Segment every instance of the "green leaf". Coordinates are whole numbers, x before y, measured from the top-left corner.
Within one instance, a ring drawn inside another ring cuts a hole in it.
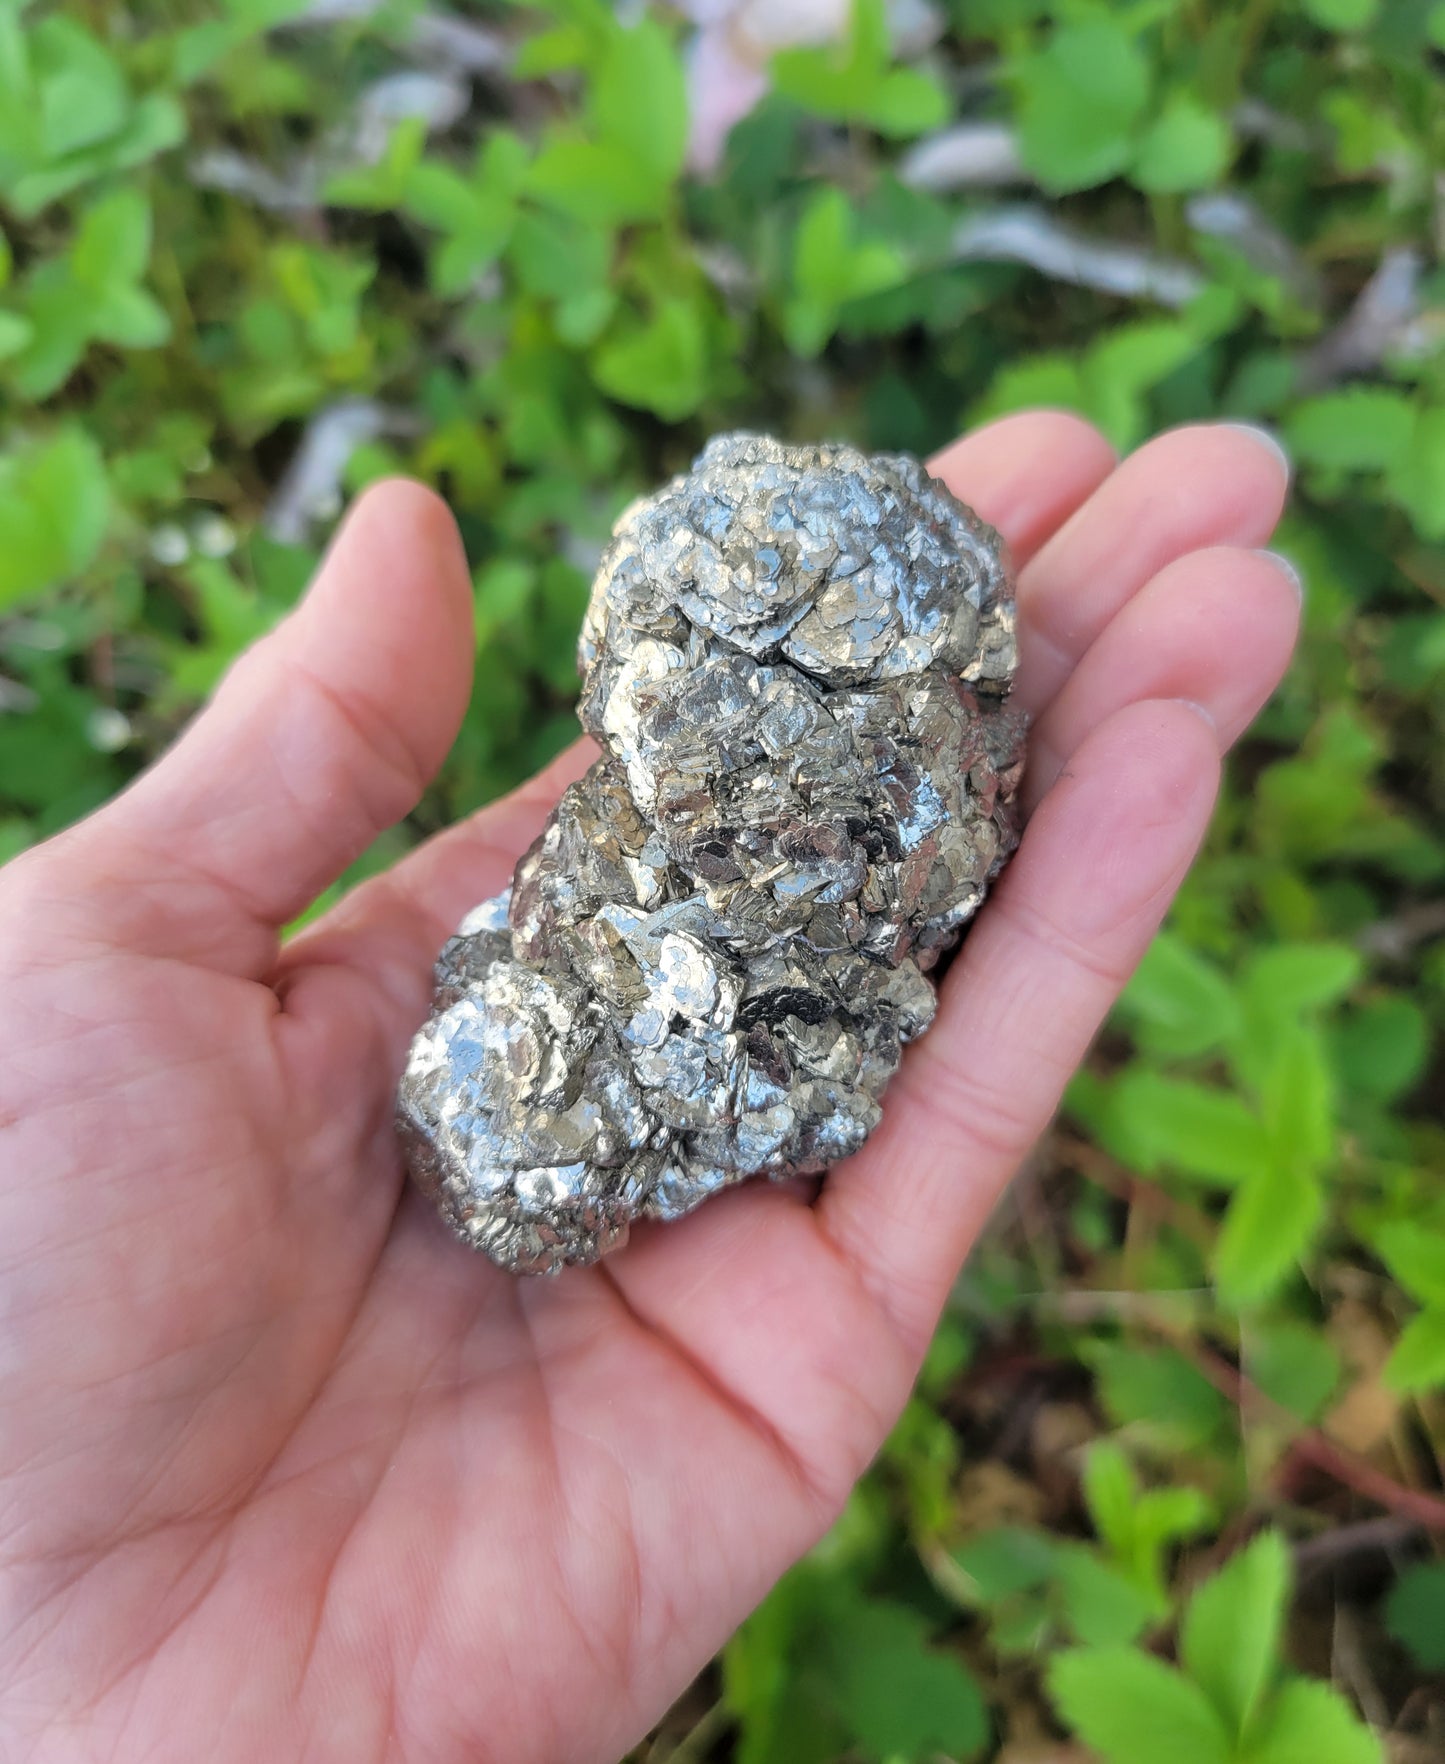
[[[1410,1322],[1402,1332],[1384,1368],[1383,1378],[1390,1387],[1405,1394],[1445,1387],[1445,1307],[1422,1310]]]
[[[0,819],[0,866],[6,863],[29,847],[35,841],[35,830],[33,824],[23,817],[8,815]]]
[[[69,256],[74,276],[89,289],[101,292],[117,284],[135,283],[145,271],[151,248],[151,217],[148,203],[138,190],[124,186],[87,208]]]
[[[574,347],[581,348],[595,341],[613,317],[618,305],[618,297],[612,289],[604,287],[585,288],[558,302],[555,312],[555,322],[559,339]]]
[[[1358,87],[1340,85],[1325,94],[1320,104],[1320,113],[1334,130],[1334,159],[1340,170],[1350,175],[1375,175],[1413,159],[1417,151],[1410,137],[1401,129],[1393,106]]]
[[[1331,1162],[1335,1151],[1333,1083],[1323,1035],[1312,1026],[1296,1022],[1280,1039],[1281,1044],[1263,1076],[1261,1103],[1276,1161],[1312,1175]]]
[[[1381,0],[1301,0],[1304,10],[1314,22],[1327,29],[1339,32],[1353,32],[1363,30],[1373,22],[1379,11]]]
[[[518,216],[518,200],[527,176],[529,155],[526,144],[508,130],[495,130],[488,137],[469,176],[438,160],[422,159],[404,173],[404,206],[418,221],[448,235],[432,254],[431,281],[438,294],[454,298],[468,290],[507,245]]]
[[[1180,1659],[1185,1670],[1207,1695],[1232,1735],[1245,1736],[1276,1665],[1281,1633],[1290,1593],[1290,1558],[1279,1534],[1266,1531],[1236,1555],[1192,1596],[1181,1628]]]
[[[667,186],[682,168],[688,140],[688,106],[684,72],[670,33],[652,16],[643,16],[636,24],[610,33],[594,68],[591,89],[591,113],[601,140],[622,151],[659,186]]]
[[[524,211],[518,215],[508,248],[508,261],[515,269],[522,286],[531,294],[555,300],[571,300],[583,292],[611,292],[605,288],[611,253],[611,238],[607,232],[559,214]]]
[[[512,622],[522,614],[532,595],[536,579],[536,570],[530,563],[518,558],[501,557],[489,561],[476,574],[474,588],[477,626],[480,638],[500,626]]]
[[[0,7],[0,188],[8,177],[40,157],[42,151],[40,133],[40,111],[31,60],[30,44],[17,6]]]
[[[25,716],[0,716],[0,794],[22,809],[37,811],[37,833],[42,836],[97,806],[124,782],[116,768],[97,752],[88,732],[89,717],[96,707],[94,698],[83,690],[69,689],[47,693],[38,708]]]
[[[789,1573],[729,1644],[724,1657],[726,1697],[742,1728],[736,1756],[747,1764],[823,1764],[847,1751],[875,1760],[920,1758],[942,1752],[961,1761],[974,1759],[990,1738],[987,1713],[973,1678],[954,1655],[931,1645],[929,1621],[907,1606],[864,1596],[842,1567],[825,1569],[815,1557]]]
[[[906,268],[900,253],[888,243],[858,239],[858,220],[842,191],[827,186],[815,194],[797,226],[794,243],[793,292],[784,311],[784,331],[791,348],[802,356],[817,354],[835,330],[839,313],[848,300],[872,293],[901,281]]]
[[[171,329],[169,317],[157,301],[143,289],[131,287],[113,289],[98,303],[93,319],[94,332],[97,338],[127,349],[145,349],[158,347],[169,339]]]
[[[0,360],[18,354],[31,343],[34,333],[32,323],[20,314],[0,310]]]
[[[1278,1317],[1263,1316],[1248,1321],[1242,1331],[1243,1364],[1249,1379],[1271,1399],[1303,1421],[1312,1421],[1319,1415],[1340,1383],[1341,1365],[1337,1350],[1317,1326]]]
[[[119,132],[130,111],[130,95],[121,68],[112,55],[79,24],[60,15],[44,20],[35,30],[32,39],[41,86],[41,132],[45,157],[56,160]]]
[[[1353,387],[1305,400],[1296,406],[1283,431],[1292,455],[1310,464],[1350,471],[1385,471],[1400,457],[1411,443],[1416,417],[1411,401],[1403,394],[1380,387]]]
[[[1267,1170],[1271,1160],[1271,1142],[1264,1123],[1239,1098],[1219,1088],[1185,1080],[1165,1078],[1140,1066],[1127,1070],[1114,1089],[1109,1116],[1122,1135],[1120,1149],[1148,1171],[1165,1167],[1206,1182],[1229,1186],[1249,1180]]]
[[[557,135],[547,140],[532,163],[526,187],[550,205],[587,223],[608,225],[656,219],[665,213],[670,197],[668,187],[659,183],[648,168],[615,143],[599,143]]]
[[[1421,1668],[1429,1671],[1445,1671],[1445,1564],[1422,1561],[1405,1570],[1391,1590],[1385,1605],[1385,1621],[1391,1635],[1410,1651]]]
[[[954,1564],[976,1589],[979,1602],[989,1604],[1041,1587],[1052,1578],[1058,1562],[1054,1542],[1042,1533],[1018,1527],[1002,1527],[972,1538],[952,1552]]]
[[[1408,515],[1421,535],[1430,540],[1445,538],[1445,407],[1423,409],[1417,413],[1409,444],[1389,463],[1387,482],[1391,494]]]
[[[1204,1764],[1231,1764],[1232,1751],[1227,1730],[1201,1690],[1159,1660],[1131,1648],[1083,1649],[1056,1657],[1047,1674],[1049,1691],[1067,1726],[1109,1764]]]
[[[169,93],[151,93],[134,104],[125,125],[118,134],[18,178],[10,191],[10,206],[23,218],[31,217],[64,195],[101,176],[131,169],[183,140],[187,121],[180,105]]]
[[[822,1630],[818,1660],[830,1683],[830,1700],[856,1742],[871,1756],[882,1759],[920,1756],[941,1752],[960,1760],[975,1758],[988,1743],[990,1729],[985,1705],[974,1680],[958,1658],[927,1646],[926,1624],[909,1608],[880,1601],[857,1602]]]
[[[706,343],[701,316],[694,300],[664,300],[645,322],[623,325],[614,336],[603,340],[592,356],[592,372],[600,388],[621,402],[653,411],[666,420],[677,420],[696,411],[706,392]]]
[[[187,644],[183,653],[172,661],[171,684],[187,696],[201,697],[210,692],[225,671],[243,650],[267,632],[281,615],[281,608],[270,604],[248,584],[242,583],[226,561],[198,557],[188,564],[184,577],[192,596],[202,636],[201,642]]]
[[[47,443],[0,457],[0,611],[74,578],[89,565],[100,548],[109,518],[110,498],[103,460],[96,444],[78,429],[66,430]]]
[[[1285,1016],[1294,1016],[1302,1011],[1327,1005],[1346,995],[1356,984],[1364,967],[1360,953],[1349,945],[1323,942],[1273,945],[1253,955],[1245,970],[1244,983],[1252,998]]]
[[[1198,1533],[1210,1520],[1210,1507],[1198,1490],[1187,1486],[1142,1490],[1127,1459],[1118,1446],[1103,1441],[1091,1448],[1084,1470],[1084,1497],[1097,1531],[1123,1569],[1148,1598],[1156,1615],[1167,1609],[1164,1564],[1166,1549],[1179,1539]]]
[[[1121,996],[1120,1011],[1138,1026],[1135,1036],[1152,1052],[1190,1058],[1218,1047],[1239,1029],[1239,1008],[1230,985],[1218,968],[1191,949],[1184,939],[1171,931],[1159,932]]]
[[[1060,1549],[1058,1575],[1060,1601],[1065,1625],[1077,1640],[1089,1646],[1105,1647],[1128,1644],[1162,1616],[1158,1600],[1143,1590],[1134,1580],[1101,1559],[1096,1552],[1083,1545],[1071,1545]]]
[[[827,1585],[808,1562],[788,1573],[730,1640],[722,1654],[724,1697],[740,1728],[738,1758],[743,1764],[829,1764],[846,1739],[815,1694],[800,1693],[796,1663],[800,1640],[826,1618],[829,1608],[822,1598]]]
[[[884,0],[854,0],[846,43],[785,50],[775,56],[770,69],[775,90],[816,114],[838,121],[867,125],[890,137],[907,138],[943,124],[949,113],[949,99],[935,81],[913,69],[892,67]]]
[[[1185,92],[1174,95],[1138,142],[1131,177],[1141,189],[1157,193],[1183,192],[1202,189],[1216,182],[1225,170],[1232,151],[1232,137],[1228,126],[1216,112]]]
[[[1432,1036],[1429,1018],[1419,1005],[1400,993],[1371,999],[1332,1028],[1331,1047],[1344,1095],[1367,1096],[1391,1104],[1416,1085],[1429,1063]]]
[[[970,411],[970,423],[981,424],[1001,415],[1038,406],[1066,408],[1088,415],[1090,404],[1079,365],[1071,356],[1061,352],[1031,356],[1003,364],[993,375],[986,395]]]
[[[948,95],[934,79],[915,69],[898,67],[887,73],[867,102],[862,119],[888,138],[910,139],[942,125],[951,113]]]
[[[1161,1564],[1164,1547],[1185,1538],[1197,1535],[1208,1527],[1213,1516],[1211,1504],[1201,1491],[1188,1485],[1147,1490],[1141,1495],[1135,1519],[1136,1538],[1135,1555],[1140,1568],[1152,1580],[1158,1575],[1162,1586]]]
[[[1259,1729],[1241,1755],[1240,1764],[1385,1764],[1382,1749],[1376,1737],[1358,1718],[1340,1694],[1329,1685],[1296,1678],[1283,1686],[1263,1715]]]
[[[552,74],[584,65],[592,52],[594,45],[591,33],[579,23],[568,21],[538,32],[521,43],[512,59],[512,74],[519,80],[545,79]]]
[[[1150,62],[1123,25],[1103,16],[1058,27],[1045,48],[1022,61],[1013,72],[1018,91],[1017,111],[1022,157],[1047,190],[1060,193],[1100,184],[1125,168],[1134,153],[1134,130],[1149,101],[1151,79]]]
[[[1347,946],[1324,943],[1284,944],[1264,949],[1247,964],[1240,989],[1245,1025],[1228,1049],[1231,1065],[1240,1082],[1263,1091],[1290,1081],[1279,1076],[1281,1062],[1303,1057],[1297,1044],[1302,1034],[1302,1018],[1334,1002],[1354,985],[1363,966],[1357,953]],[[1314,1074],[1314,1105],[1319,1112],[1310,1157],[1323,1162],[1331,1153],[1333,1106],[1328,1075]],[[1315,1056],[1323,1061],[1323,1043],[1315,1039]]]
[[[1227,1212],[1215,1255],[1215,1272],[1222,1296],[1232,1305],[1249,1305],[1267,1296],[1297,1263],[1312,1241],[1324,1212],[1324,1199],[1318,1179],[1297,1164],[1281,1161],[1254,1177],[1234,1195]]]
[[[1431,1230],[1422,1220],[1389,1222],[1376,1230],[1374,1243],[1396,1279],[1420,1302],[1445,1307],[1445,1234],[1438,1229]]]
[[[406,183],[405,205],[408,213],[424,225],[448,232],[458,233],[472,229],[479,221],[478,191],[473,181],[452,166],[438,160],[423,160],[412,169]]]
[[[1083,1490],[1086,1504],[1096,1530],[1118,1557],[1127,1556],[1133,1543],[1135,1510],[1140,1491],[1137,1479],[1126,1455],[1119,1447],[1102,1441],[1091,1449],[1086,1459],[1083,1476]]]
[[[1121,325],[1089,347],[1081,368],[1087,411],[1119,449],[1127,450],[1137,442],[1146,425],[1148,415],[1143,395],[1200,353],[1201,337],[1193,326],[1165,319]]]
[[[30,279],[26,291],[30,337],[10,368],[12,383],[21,396],[36,402],[47,398],[64,383],[86,350],[92,334],[93,304],[71,279],[64,264],[52,261],[41,264]]]
[[[1198,1369],[1172,1347],[1139,1347],[1117,1342],[1096,1342],[1084,1350],[1098,1378],[1100,1398],[1112,1419],[1120,1425],[1135,1427],[1166,1452],[1187,1452],[1206,1445],[1217,1432],[1227,1415],[1227,1402]]]

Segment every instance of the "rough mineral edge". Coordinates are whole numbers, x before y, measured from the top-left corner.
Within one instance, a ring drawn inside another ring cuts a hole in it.
[[[503,894],[475,909],[441,953],[433,1013],[412,1044],[397,1113],[413,1176],[463,1240],[514,1272],[544,1272],[592,1261],[623,1242],[633,1219],[675,1219],[741,1178],[819,1172],[865,1143],[905,1043],[929,1026],[936,1000],[927,972],[956,939],[1018,840],[1013,803],[1023,755],[1023,719],[1005,705],[1017,661],[1012,583],[1001,540],[913,458],[731,434],[712,441],[688,473],[623,513],[599,569],[580,639],[581,720],[604,754],[564,796]]]

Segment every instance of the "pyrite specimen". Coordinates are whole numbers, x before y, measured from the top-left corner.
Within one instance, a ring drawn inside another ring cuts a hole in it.
[[[580,638],[581,720],[604,754],[564,795],[503,894],[475,909],[441,953],[433,1013],[414,1041],[399,1098],[399,1122],[413,1175],[463,1240],[517,1273],[591,1262],[623,1242],[634,1219],[674,1219],[745,1176],[815,1173],[860,1148],[880,1117],[880,1099],[905,1043],[928,1027],[936,1002],[927,972],[957,937],[1018,840],[1012,805],[1023,752],[1023,720],[1005,706],[1017,659],[1012,585],[999,537],[913,459],[736,434],[714,439],[687,474],[626,510],[602,561]]]

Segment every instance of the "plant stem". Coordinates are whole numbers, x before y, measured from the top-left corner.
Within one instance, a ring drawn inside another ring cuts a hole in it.
[[[1445,1497],[1408,1487],[1365,1460],[1332,1443],[1319,1429],[1305,1428],[1295,1434],[1290,1445],[1293,1455],[1365,1498],[1399,1516],[1434,1531],[1445,1531]],[[1242,1411],[1253,1409],[1286,1423],[1298,1421],[1218,1353],[1187,1336],[1155,1324],[1156,1332],[1166,1337],[1223,1394]]]

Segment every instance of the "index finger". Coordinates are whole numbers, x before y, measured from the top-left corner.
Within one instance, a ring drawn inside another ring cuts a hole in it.
[[[955,441],[928,459],[928,469],[1006,539],[1014,565],[1021,568],[1113,472],[1117,455],[1102,434],[1083,418],[1063,410],[1035,410],[1002,417]]]

